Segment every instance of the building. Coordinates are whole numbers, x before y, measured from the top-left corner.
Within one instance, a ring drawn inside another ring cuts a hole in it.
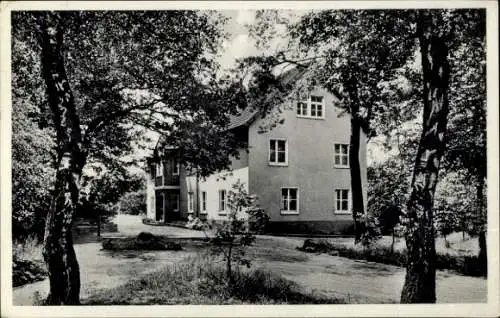
[[[248,149],[241,149],[239,160],[233,158],[230,170],[215,174],[204,180],[199,180],[194,176],[188,176],[175,158],[175,149],[155,149],[157,160],[150,161],[149,168],[147,217],[159,221],[167,221],[187,218],[189,214],[208,220],[220,221],[226,218],[226,198],[232,184],[239,180],[245,184],[249,193],[257,195],[261,207],[265,209],[270,218],[269,232],[302,233],[321,233],[338,234],[345,233],[352,228],[351,197],[348,152],[350,133],[350,116],[337,107],[338,99],[324,89],[318,88],[311,91],[307,100],[296,101],[279,115],[285,121],[262,134],[259,130],[261,118],[254,112],[245,109],[239,116],[233,118],[228,128],[248,142]],[[366,186],[367,182],[366,169],[366,137],[362,134],[360,155],[365,207],[367,201]]]

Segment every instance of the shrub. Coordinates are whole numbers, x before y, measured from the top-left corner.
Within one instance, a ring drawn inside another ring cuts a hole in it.
[[[232,190],[228,192],[227,205],[229,211],[228,216],[228,220],[223,222],[217,229],[213,241],[217,251],[222,254],[226,265],[226,273],[229,284],[234,285],[235,281],[233,274],[233,264],[235,261],[239,265],[245,265],[250,268],[250,261],[245,257],[245,247],[251,245],[255,240],[255,226],[265,226],[266,222],[269,218],[258,206],[256,197],[248,194],[245,189],[243,184],[238,181],[233,185]],[[254,231],[250,231],[249,218],[254,219]]]
[[[42,247],[36,238],[28,237],[24,241],[13,244],[13,264],[12,271],[13,287],[19,286],[37,281],[43,280],[47,276],[47,272],[42,255]]]

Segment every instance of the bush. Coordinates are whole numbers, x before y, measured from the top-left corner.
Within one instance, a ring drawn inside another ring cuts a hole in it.
[[[336,245],[324,239],[320,240],[308,239],[303,242],[303,247],[298,247],[299,250],[311,253],[326,253],[348,258],[352,259],[363,260],[404,267],[406,266],[406,251],[391,251],[391,248],[378,246],[368,249],[364,249],[360,250],[349,247]],[[473,276],[486,276],[485,268],[481,262],[478,256],[466,256],[443,254],[436,254],[436,269],[444,270],[442,269],[452,270],[464,275]]]
[[[137,237],[115,238],[103,238],[102,243],[103,249],[108,250],[182,250],[181,245],[177,242],[171,240],[163,236],[156,236],[148,232],[140,232]]]
[[[24,240],[13,245],[13,264],[12,271],[13,287],[16,287],[45,279],[47,276],[47,272],[42,255],[42,247],[36,238],[29,237]]]

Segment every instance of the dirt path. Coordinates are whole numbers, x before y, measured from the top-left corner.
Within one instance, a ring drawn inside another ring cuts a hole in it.
[[[284,237],[274,238],[269,236],[258,239],[259,247],[254,248],[253,255],[257,257],[256,265],[281,274],[285,277],[296,282],[301,285],[307,290],[316,290],[332,296],[346,298],[352,303],[398,303],[404,281],[405,272],[404,268],[372,262],[361,261],[322,254],[311,254],[298,251],[293,248],[303,241],[294,237],[289,239]],[[458,275],[448,271],[437,271],[437,303],[470,303],[487,302],[487,279]]]

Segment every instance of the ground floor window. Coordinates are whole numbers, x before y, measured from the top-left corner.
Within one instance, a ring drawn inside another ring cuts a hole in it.
[[[193,192],[189,192],[188,195],[188,212],[194,212],[194,194]]]
[[[227,200],[227,195],[226,190],[219,190],[219,213],[224,213],[226,212]]]
[[[179,211],[180,202],[179,201],[179,194],[172,194],[171,199],[172,197],[172,210],[175,211]]]
[[[281,213],[284,214],[298,214],[299,212],[299,207],[298,209],[299,203],[298,188],[282,188],[281,191]]]
[[[336,189],[335,192],[335,211],[338,213],[349,213],[349,190],[345,189]]]
[[[206,191],[202,191],[201,196],[201,211],[202,213],[206,213],[207,207],[207,195]]]

